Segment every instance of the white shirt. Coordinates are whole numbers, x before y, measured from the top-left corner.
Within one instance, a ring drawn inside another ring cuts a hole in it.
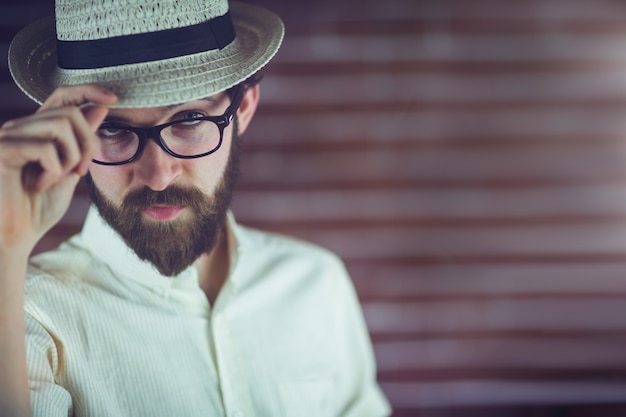
[[[140,260],[92,208],[82,231],[57,250],[33,257],[26,283],[27,358],[34,416],[160,417],[192,416],[267,417],[388,416],[390,408],[375,381],[375,366],[371,346],[354,290],[341,262],[334,255],[312,245],[244,228],[228,218],[231,271],[213,307],[199,286],[196,267],[190,267],[173,279],[162,276],[149,264]]]

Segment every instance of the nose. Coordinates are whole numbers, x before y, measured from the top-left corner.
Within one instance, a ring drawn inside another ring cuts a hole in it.
[[[168,187],[182,172],[182,167],[181,160],[168,154],[153,140],[148,140],[139,159],[135,161],[135,175],[136,179],[154,191],[161,191]]]

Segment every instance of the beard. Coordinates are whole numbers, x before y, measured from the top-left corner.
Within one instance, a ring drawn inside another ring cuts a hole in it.
[[[196,187],[185,187],[177,185],[171,185],[163,191],[154,191],[146,186],[131,191],[127,194],[119,208],[96,187],[90,174],[84,178],[91,198],[103,219],[116,231],[141,260],[150,262],[164,276],[175,276],[192,264],[202,255],[210,252],[225,232],[226,218],[232,199],[239,174],[239,137],[233,132],[229,158],[223,175],[213,195],[209,196]],[[142,215],[144,209],[157,204],[186,207],[185,213],[179,218],[169,221],[150,221]],[[232,131],[237,132],[237,124]]]

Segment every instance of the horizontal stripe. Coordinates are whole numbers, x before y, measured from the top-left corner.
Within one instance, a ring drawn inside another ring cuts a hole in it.
[[[365,303],[363,307],[369,330],[374,333],[406,333],[425,334],[442,332],[446,333],[516,331],[622,331],[626,330],[626,317],[624,317],[624,299],[591,298],[581,299],[509,299],[503,298],[474,301],[451,301],[411,303],[376,302]],[[619,343],[613,340],[608,346],[615,346],[626,364],[626,358],[623,354],[623,349],[626,345],[626,339]],[[589,343],[598,343],[602,346],[602,340],[596,341],[590,340]],[[626,285],[621,293],[626,294]]]
[[[471,221],[492,221],[495,225],[524,220],[548,223],[552,220],[557,223],[560,217],[571,223],[584,222],[586,216],[590,216],[590,220],[600,222],[606,218],[613,222],[626,221],[626,186],[617,184],[602,186],[538,187],[534,189],[508,190],[462,189],[404,190],[375,190],[371,191],[347,190],[273,192],[269,191],[240,191],[236,197],[235,209],[239,217],[247,221],[283,222],[336,220],[341,221],[374,221],[382,219],[422,219],[426,224],[430,219],[436,227],[445,226],[446,220],[453,224],[456,219],[464,220],[471,225]]]
[[[488,181],[496,178],[500,181],[517,179],[586,181],[591,180],[621,179],[626,178],[626,166],[621,162],[626,149],[622,146],[597,147],[592,144],[585,146],[564,146],[550,146],[508,149],[468,150],[420,150],[410,151],[394,150],[391,146],[388,151],[315,153],[286,155],[276,152],[270,152],[245,155],[243,159],[244,177],[252,183],[275,182],[292,183],[395,180],[434,181]]]
[[[349,271],[361,296],[372,300],[405,296],[437,297],[497,297],[508,298],[527,295],[565,295],[594,298],[594,294],[614,295],[618,297],[626,296],[626,284],[624,280],[625,261],[621,263],[573,264],[566,263],[547,265],[457,265],[445,264],[434,266],[369,266],[349,265]]]
[[[276,58],[276,62],[309,62],[319,60],[326,60],[367,62],[468,60],[481,61],[487,63],[494,60],[521,61],[548,61],[565,59],[610,61],[623,63],[623,38],[619,35],[558,36],[551,38],[541,34],[495,35],[455,35],[444,32],[422,35],[386,36],[347,36],[339,38],[332,35],[317,35],[286,38],[282,51]]]
[[[618,368],[623,369],[626,364],[626,358],[623,352],[626,345],[626,339],[622,336],[587,338],[578,337],[574,338],[545,337],[540,339],[520,338],[483,338],[469,339],[457,338],[439,339],[431,336],[427,341],[383,342],[374,345],[379,371],[433,369],[512,369],[517,368],[530,369],[605,369]]]
[[[480,227],[459,229],[447,228],[436,230],[416,228],[395,229],[387,228],[377,228],[357,230],[309,230],[301,231],[297,229],[289,231],[293,235],[310,240],[337,252],[344,257],[352,259],[378,259],[386,257],[430,257],[435,260],[439,259],[442,264],[455,262],[456,257],[507,256],[568,256],[617,254],[626,255],[626,224],[601,225],[536,226],[506,227],[491,229],[485,229]]]
[[[331,142],[339,140],[354,141],[369,141],[389,143],[396,139],[411,138],[415,140],[427,140],[460,137],[470,139],[475,138],[479,139],[485,136],[493,137],[530,136],[536,137],[560,135],[616,136],[623,133],[623,110],[618,108],[613,109],[583,110],[575,108],[553,110],[538,109],[475,111],[418,111],[396,112],[387,111],[373,112],[351,112],[346,114],[296,115],[285,117],[270,115],[255,119],[255,124],[247,136],[269,144],[298,141],[312,141]]]
[[[566,108],[572,100],[590,101],[595,100],[604,100],[610,97],[626,100],[626,88],[620,87],[626,84],[626,76],[623,68],[616,67],[602,70],[577,72],[572,70],[546,74],[483,74],[451,75],[434,73],[406,74],[395,74],[391,71],[376,74],[356,73],[343,76],[272,76],[268,74],[263,83],[263,99],[268,105],[278,103],[344,103],[348,104],[402,102],[423,102],[423,106],[428,106],[429,102],[442,102],[449,105],[460,103],[479,105],[492,102],[503,104],[524,103],[539,105],[541,101],[549,100],[556,107],[560,105]]]
[[[531,405],[536,407],[542,405],[561,405],[565,403],[574,404],[615,403],[624,404],[624,394],[626,386],[623,382],[601,381],[579,381],[541,382],[487,380],[417,383],[389,383],[381,384],[384,391],[394,406],[404,408],[432,408],[445,407],[501,405]]]

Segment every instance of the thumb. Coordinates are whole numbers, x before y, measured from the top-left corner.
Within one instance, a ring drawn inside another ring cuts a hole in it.
[[[91,105],[85,105],[81,110],[86,120],[92,131],[96,131],[105,118],[108,113],[108,108],[103,106]]]

